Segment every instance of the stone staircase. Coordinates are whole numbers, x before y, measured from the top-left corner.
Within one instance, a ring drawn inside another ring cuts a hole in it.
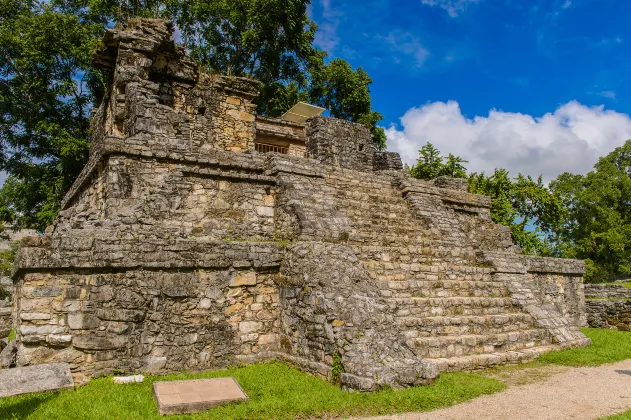
[[[436,210],[414,207],[420,202],[406,199],[402,188],[396,185],[396,179],[385,177],[355,178],[342,172],[340,176],[327,179],[327,188],[318,188],[320,195],[314,194],[310,188],[302,188],[292,191],[294,201],[311,226],[318,226],[319,239],[328,242],[330,238],[351,248],[363,266],[371,283],[375,284],[394,317],[393,326],[397,330],[400,343],[420,359],[432,360],[443,371],[484,368],[501,363],[526,361],[559,347],[558,341],[548,329],[538,326],[534,317],[512,299],[507,282],[496,276],[491,268],[476,265],[475,246],[468,243],[466,232],[452,228],[461,224],[449,222],[458,218],[453,208],[440,207]],[[479,217],[475,220],[485,229],[495,228],[490,220]],[[577,343],[569,341],[565,345],[569,347]],[[340,230],[331,234],[330,227]],[[416,187],[425,189],[425,183]]]

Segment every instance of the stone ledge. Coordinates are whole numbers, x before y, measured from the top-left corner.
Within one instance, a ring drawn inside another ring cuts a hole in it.
[[[92,156],[62,200],[61,209],[64,210],[71,206],[73,200],[85,187],[100,164],[106,160],[109,156],[118,154],[126,156],[133,156],[143,158],[165,159],[175,163],[192,164],[244,171],[263,173],[264,158],[257,153],[238,153],[220,150],[210,150],[203,153],[179,149],[169,142],[152,143],[141,136],[137,138],[132,137],[124,139],[110,136],[103,139],[101,146],[96,153]]]
[[[241,269],[249,267],[257,269],[274,268],[279,266],[285,246],[274,242],[236,242],[177,240],[141,240],[85,237],[87,232],[80,236],[68,235],[56,237],[53,243],[49,235],[43,235],[23,242],[16,256],[13,272],[13,276],[24,270],[61,269],[80,268],[84,269],[99,268],[146,268],[151,269],[160,268],[164,269],[187,268],[227,268],[235,266]]]
[[[585,271],[585,266],[583,260],[570,259],[543,257],[525,256],[525,264],[528,272],[565,274],[571,274],[582,275]]]

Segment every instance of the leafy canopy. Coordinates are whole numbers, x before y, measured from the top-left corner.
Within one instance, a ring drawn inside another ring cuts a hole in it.
[[[56,216],[61,198],[81,169],[87,157],[89,123],[88,119],[94,92],[90,87],[98,84],[98,76],[90,69],[90,59],[96,35],[100,33],[100,26],[83,24],[76,16],[57,13],[50,4],[24,1],[0,0],[0,105],[0,169],[8,173],[9,177],[0,191],[0,215],[5,221],[14,222],[20,227],[44,228]]]
[[[622,146],[617,148],[605,157],[601,157],[591,172],[584,176],[564,173],[551,183],[551,188],[560,198],[564,207],[567,211],[567,217],[553,230],[558,247],[565,256],[585,259],[587,271],[585,277],[589,282],[602,282],[622,278],[628,278],[631,274],[631,139]]]

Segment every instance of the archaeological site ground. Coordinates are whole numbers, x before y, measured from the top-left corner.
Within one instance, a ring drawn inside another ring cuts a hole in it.
[[[591,341],[578,329],[586,324],[582,261],[524,256],[513,244],[509,228],[491,222],[489,197],[468,194],[466,182],[449,178],[421,181],[410,178],[397,154],[375,150],[368,127],[318,115],[303,124],[256,116],[254,102],[260,85],[254,80],[205,74],[173,41],[170,26],[162,20],[132,20],[127,27],[109,30],[94,64],[110,72],[109,94],[93,115],[90,160],[66,196],[59,217],[45,235],[23,238],[13,268],[17,366],[67,362],[77,384],[111,373],[200,371],[264,360],[288,361],[304,371],[339,382],[344,388],[371,391],[384,386],[401,387],[431,383],[443,372],[475,369],[530,360],[549,351],[588,345]]]

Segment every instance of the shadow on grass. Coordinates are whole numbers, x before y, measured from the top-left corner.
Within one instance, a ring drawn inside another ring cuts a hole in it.
[[[3,405],[0,411],[0,418],[6,418],[20,420],[29,418],[37,409],[41,405],[55,400],[60,395],[56,392],[47,392],[49,393],[31,394],[15,397],[5,405]],[[3,416],[8,415],[8,418]]]

